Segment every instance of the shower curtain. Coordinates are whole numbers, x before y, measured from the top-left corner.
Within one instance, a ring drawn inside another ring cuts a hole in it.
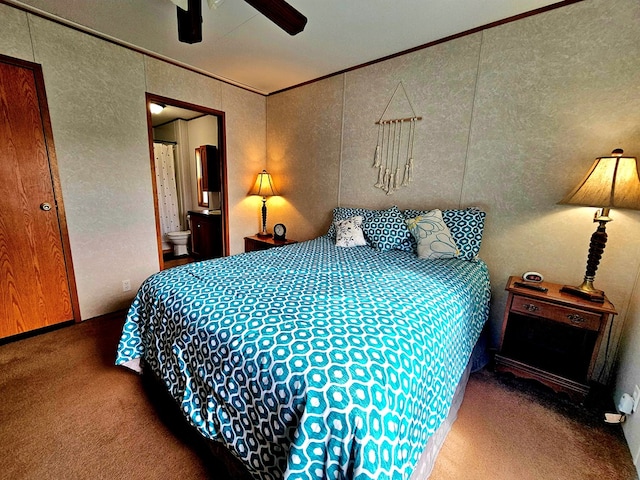
[[[179,212],[174,156],[174,146],[160,143],[154,143],[154,150],[156,181],[158,202],[158,206],[162,239],[162,250],[170,249],[171,245],[166,237],[166,233],[173,231],[181,231],[180,225]]]

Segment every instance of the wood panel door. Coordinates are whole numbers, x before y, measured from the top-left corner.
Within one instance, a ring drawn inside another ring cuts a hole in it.
[[[6,337],[79,318],[76,293],[54,149],[41,69],[39,65],[0,56],[0,327],[0,338]]]

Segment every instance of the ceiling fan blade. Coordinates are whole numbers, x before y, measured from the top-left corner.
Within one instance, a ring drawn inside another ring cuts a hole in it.
[[[303,31],[307,22],[307,18],[297,10],[283,0],[244,0],[249,4],[272,21],[289,34],[293,36]]]
[[[184,11],[181,7],[176,6],[177,11],[178,29],[178,38],[180,42],[192,44],[197,43],[202,41],[202,9],[201,0],[188,0],[188,10]]]

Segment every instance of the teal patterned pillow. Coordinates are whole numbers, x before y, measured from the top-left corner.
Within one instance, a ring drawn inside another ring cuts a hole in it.
[[[363,228],[366,237],[371,245],[379,251],[386,251],[396,249],[410,239],[410,233],[404,221],[404,218],[398,207],[394,206],[386,210],[379,211],[374,215],[364,221]]]
[[[459,256],[459,251],[452,237],[449,229],[443,220],[441,211],[436,209],[431,211],[426,214],[414,218],[406,219],[406,223],[417,244],[417,254],[419,258],[429,259],[446,258],[453,258]]]
[[[460,252],[459,258],[467,260],[472,260],[477,256],[481,246],[486,213],[476,207],[470,207],[465,209],[456,209],[442,210],[442,216],[445,223],[448,227],[455,242]],[[405,218],[413,218],[428,213],[428,210],[405,210],[403,214]],[[413,249],[416,248],[415,241],[412,237]]]
[[[365,221],[370,218],[377,213],[377,210],[372,210],[363,208],[343,207],[337,207],[333,209],[333,220],[327,232],[326,236],[334,240],[336,236],[335,222],[348,219],[357,216],[361,216],[364,222]]]

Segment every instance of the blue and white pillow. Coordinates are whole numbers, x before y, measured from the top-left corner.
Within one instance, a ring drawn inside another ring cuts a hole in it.
[[[337,207],[333,209],[333,220],[328,230],[326,235],[331,239],[335,239],[336,235],[335,222],[348,219],[356,216],[360,216],[363,218],[363,222],[370,218],[377,213],[377,210],[365,209],[366,208],[343,207]]]
[[[379,251],[386,251],[396,249],[402,246],[404,242],[410,242],[410,233],[405,223],[403,215],[397,207],[394,206],[386,210],[379,211],[364,222],[363,229],[366,237],[371,245]]]
[[[364,237],[362,226],[363,219],[362,216],[355,216],[347,219],[334,222],[336,234],[336,246],[343,247],[365,246],[367,243]]]
[[[486,213],[476,207],[471,207],[464,209],[456,209],[442,210],[442,217],[450,232],[460,252],[459,258],[467,260],[472,260],[477,256],[481,246],[484,224]],[[429,210],[405,210],[403,213],[405,219],[412,218],[422,215],[427,214]],[[415,241],[412,237],[413,249],[417,248]]]
[[[429,259],[446,258],[453,258],[458,257],[460,253],[453,239],[449,229],[443,220],[441,210],[435,209],[423,215],[414,218],[406,219],[406,223],[409,230],[417,243],[417,254],[419,258]]]

